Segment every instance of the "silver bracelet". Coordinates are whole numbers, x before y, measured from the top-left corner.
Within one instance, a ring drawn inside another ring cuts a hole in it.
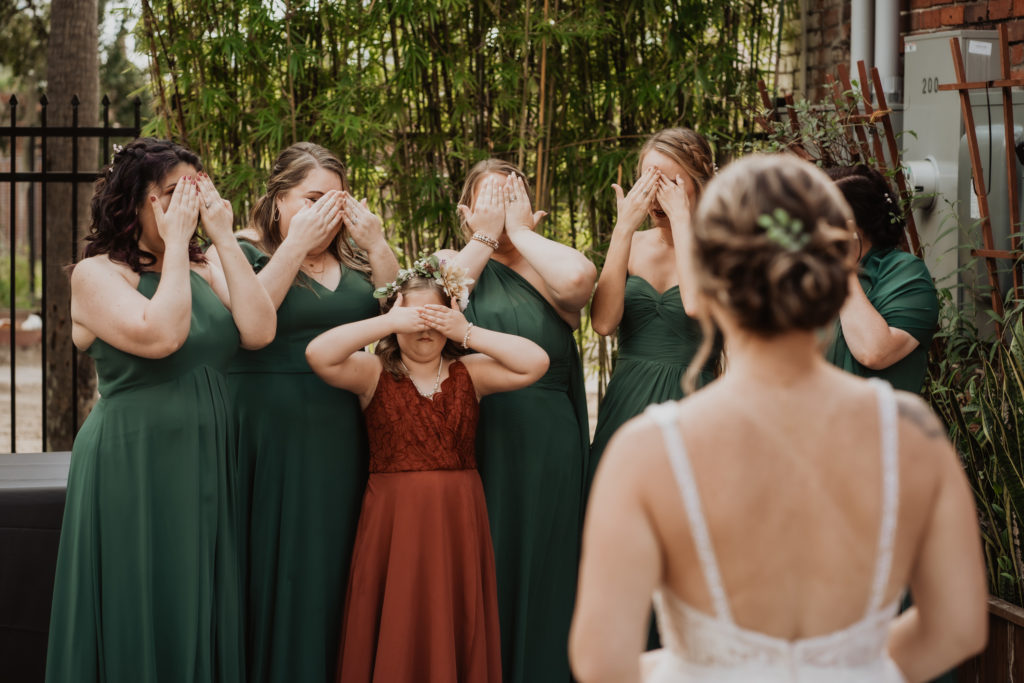
[[[465,333],[462,342],[462,349],[468,349],[468,342],[472,328],[474,327],[474,322],[469,322]]]
[[[471,239],[479,241],[490,247],[494,250],[497,250],[499,247],[499,242],[496,240],[480,232],[475,232]]]

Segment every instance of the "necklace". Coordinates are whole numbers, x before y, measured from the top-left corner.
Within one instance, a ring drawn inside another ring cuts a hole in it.
[[[302,268],[312,274],[317,275],[324,273],[327,264],[326,257],[327,255],[325,251],[319,257],[311,259],[308,258],[303,260]],[[318,262],[320,265],[319,269],[313,268]]]
[[[416,381],[412,378],[411,373],[403,361],[400,361],[402,366],[417,392],[421,396],[428,399],[432,399],[434,395],[439,392],[441,380],[441,373],[443,365],[443,357],[439,358],[439,363],[435,380],[432,390],[429,393],[422,391]]]

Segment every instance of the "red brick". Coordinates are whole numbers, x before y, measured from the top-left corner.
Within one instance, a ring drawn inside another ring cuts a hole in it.
[[[1009,43],[1024,42],[1024,20],[1017,19],[1012,21],[1006,22],[1008,39]]]
[[[1010,46],[1010,60],[1012,66],[1024,66],[1024,44],[1016,44]]]
[[[1024,0],[1014,0],[1013,15],[1015,17],[1024,17]]]
[[[968,23],[978,23],[986,21],[988,8],[984,2],[978,2],[965,6],[965,21]],[[1017,0],[1023,2],[1024,0]]]
[[[911,15],[911,27],[912,31],[935,29],[939,28],[941,24],[941,15],[943,10],[939,9],[930,9],[921,12],[917,12]]]
[[[1013,0],[990,0],[988,3],[988,18],[993,20],[1004,19],[1010,16],[1013,10]]]
[[[964,8],[961,4],[961,6],[946,7],[941,9],[941,24],[947,26],[953,26],[962,25],[964,22]]]
[[[838,8],[834,8],[827,11],[824,15],[823,22],[824,26],[829,27],[837,26],[840,22],[840,12]]]

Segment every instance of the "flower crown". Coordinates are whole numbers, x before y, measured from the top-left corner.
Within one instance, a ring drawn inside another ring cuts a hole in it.
[[[395,280],[375,290],[373,296],[379,299],[387,299],[394,295],[407,281],[415,277],[420,277],[432,280],[442,288],[448,296],[455,298],[461,310],[465,310],[468,305],[468,299],[469,293],[468,286],[475,281],[467,276],[465,269],[451,262],[438,258],[436,254],[416,259],[411,268],[399,270]]]

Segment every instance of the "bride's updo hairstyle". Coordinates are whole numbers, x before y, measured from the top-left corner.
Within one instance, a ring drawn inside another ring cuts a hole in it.
[[[735,161],[709,182],[699,203],[693,224],[692,265],[700,292],[726,309],[746,331],[768,337],[799,330],[813,330],[827,324],[837,315],[847,295],[847,279],[855,266],[856,252],[852,249],[851,212],[840,191],[825,173],[809,163],[787,155],[754,155]],[[701,314],[705,342],[690,370],[701,368],[707,356],[710,324],[707,313]],[[687,385],[690,392],[697,373],[687,373]]]

